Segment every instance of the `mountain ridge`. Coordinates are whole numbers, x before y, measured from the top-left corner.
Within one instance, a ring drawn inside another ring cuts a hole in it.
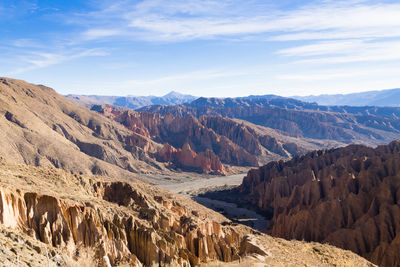
[[[65,96],[68,98],[77,101],[86,105],[100,104],[104,104],[115,105],[135,109],[150,105],[162,104],[167,105],[173,105],[182,104],[186,102],[190,102],[196,99],[197,97],[187,94],[182,94],[176,91],[172,91],[162,96],[130,96],[132,95],[124,96],[113,96],[91,95],[83,95],[69,94]]]
[[[356,93],[342,94],[324,94],[320,95],[300,96],[290,96],[293,98],[304,101],[309,102],[314,102],[320,105],[336,106],[338,105],[361,106],[378,106],[382,107],[385,106],[400,107],[400,91],[399,87],[394,89],[389,89],[368,91]]]
[[[219,116],[248,121],[254,124],[278,130],[283,134],[294,137],[331,140],[347,143],[363,143],[369,145],[377,145],[387,143],[400,137],[400,124],[398,119],[400,115],[400,107],[360,107],[338,106],[320,106],[315,103],[309,103],[294,99],[276,98],[251,98],[247,99],[239,98],[205,98],[201,97],[187,104],[172,106],[146,106],[137,110],[141,112],[157,113],[164,115],[169,113],[175,116]]]

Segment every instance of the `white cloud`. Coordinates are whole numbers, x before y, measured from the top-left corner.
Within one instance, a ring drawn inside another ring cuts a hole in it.
[[[306,58],[297,62],[306,63],[319,63],[317,64],[328,63],[332,64],[341,63],[361,62],[376,61],[394,61],[400,59],[400,41],[397,40],[393,41],[374,41],[352,40],[348,40],[346,41],[318,42],[313,44],[295,47],[278,51],[279,55],[301,57]]]
[[[37,51],[39,52],[31,52],[25,55],[19,56],[19,61],[22,66],[11,71],[5,74],[6,76],[10,76],[33,70],[47,67],[71,60],[84,57],[95,56],[104,56],[108,54],[98,49],[86,49],[88,50],[83,50],[66,53],[64,52],[59,53],[45,52]]]
[[[262,42],[265,47],[265,55],[260,56],[260,61],[254,60],[250,63],[238,64],[229,70],[212,70],[185,73],[185,67],[195,65],[177,63],[175,72],[184,74],[169,75],[157,72],[154,79],[140,78],[124,82],[125,88],[132,87],[164,88],[173,86],[193,88],[206,81],[215,88],[251,88],[295,86],[300,82],[306,89],[309,81],[320,81],[349,80],[353,77],[367,77],[366,70],[360,68],[361,63],[368,62],[390,64],[400,59],[400,1],[375,1],[355,0],[343,1],[325,0],[293,1],[299,4],[288,7],[279,7],[280,1],[248,0],[203,0],[146,0],[142,1],[126,0],[109,1],[96,1],[95,12],[65,14],[64,19],[68,24],[65,32],[52,35],[59,45],[53,50],[53,39],[43,40],[18,40],[12,45],[22,50],[21,57],[15,56],[22,67],[15,70],[17,73],[58,64],[79,57],[105,55],[97,48],[100,43],[114,52],[124,54],[127,48],[118,46],[119,41],[126,43],[134,41],[163,42],[180,42],[202,40],[228,40],[252,42]],[[261,68],[274,70],[278,62],[282,69],[289,72],[280,71],[281,75],[273,75],[276,81],[251,67],[258,63]],[[158,47],[152,47],[148,50],[139,44],[138,51],[156,51]],[[317,72],[330,67],[339,67],[333,72]],[[116,61],[120,60],[116,55],[107,64],[113,63],[119,68]],[[384,72],[370,72],[377,77],[383,77]],[[393,77],[397,77],[392,70],[398,69],[387,67],[388,71]],[[243,83],[236,83],[235,76],[243,77]],[[254,51],[242,51],[245,53],[254,58]],[[240,68],[245,68],[246,72],[236,71]],[[265,59],[271,54],[271,62]],[[131,59],[141,61],[140,57]],[[35,46],[45,43],[44,47]],[[251,75],[258,75],[255,80]],[[199,63],[199,68],[205,68]],[[134,52],[135,46],[130,47]],[[210,59],[211,64],[216,62]],[[27,50],[37,51],[31,53]]]
[[[89,40],[91,40],[103,38],[117,35],[121,35],[123,33],[121,30],[115,29],[100,29],[92,28],[94,29],[90,29],[84,32],[83,33],[84,39]]]
[[[261,1],[212,1],[174,0],[168,1],[146,0],[138,3],[127,1],[116,3],[98,12],[93,12],[88,15],[93,19],[89,24],[95,24],[97,32],[102,32],[101,26],[104,27],[104,32],[116,35],[123,35],[130,34],[138,38],[175,41],[213,38],[224,36],[270,34],[276,34],[269,40],[292,40],[315,39],[382,37],[393,36],[400,37],[400,32],[396,29],[400,28],[400,3],[371,3],[363,1],[318,1],[292,10],[281,10],[266,4]],[[104,20],[108,17],[114,19],[114,29],[110,29],[108,23],[104,25],[96,25],[96,18]],[[104,37],[100,33],[99,38]]]

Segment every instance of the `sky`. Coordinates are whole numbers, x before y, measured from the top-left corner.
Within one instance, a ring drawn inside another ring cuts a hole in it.
[[[20,1],[0,0],[0,76],[11,77],[49,86],[62,94],[135,95],[163,95],[172,90],[193,95],[224,97],[271,94],[286,96],[345,93],[394,88],[400,88],[400,1],[337,0],[299,1],[279,0],[219,0],[147,0],[139,1],[123,0],[75,1]]]

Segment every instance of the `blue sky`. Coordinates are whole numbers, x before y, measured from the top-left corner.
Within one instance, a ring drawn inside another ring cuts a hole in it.
[[[328,0],[310,1],[232,0],[224,1],[200,0],[88,1],[18,1],[0,0],[0,76],[12,77],[50,86],[62,93],[114,95],[161,95],[173,90],[200,96],[242,96],[252,94],[300,95],[355,92],[400,87],[400,1]]]

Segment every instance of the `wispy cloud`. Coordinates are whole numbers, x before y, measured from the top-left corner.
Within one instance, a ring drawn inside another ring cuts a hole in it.
[[[375,41],[353,40],[348,40],[346,41],[341,41],[319,42],[311,44],[287,49],[279,50],[278,53],[287,56],[292,56],[306,58],[299,62],[318,63],[346,63],[357,62],[380,61],[394,61],[400,59],[400,40],[386,41]]]
[[[114,74],[124,87],[164,88],[174,86],[192,88],[213,84],[213,88],[282,88],[284,83],[287,87],[304,83],[302,88],[308,88],[307,81],[323,81],[348,80],[352,75],[365,77],[365,62],[386,65],[394,84],[397,80],[395,62],[400,60],[400,2],[392,0],[310,0],[306,1],[222,0],[103,0],[87,2],[83,8],[55,11],[54,27],[45,27],[47,32],[33,35],[9,37],[2,35],[0,49],[7,50],[0,60],[13,62],[10,73],[21,73],[36,69],[52,66],[83,57],[105,56],[107,52],[111,54],[102,64],[96,61],[94,66],[98,71],[118,69]],[[210,49],[210,58],[206,58],[191,52],[191,47]],[[30,6],[24,14],[31,12],[39,13],[43,6]],[[331,69],[336,67],[335,71],[320,72],[321,69]],[[379,77],[384,77],[384,72],[373,72]],[[223,45],[229,48],[219,55]],[[123,67],[133,65],[129,62],[135,62],[135,68]]]
[[[277,54],[289,57],[302,57],[306,59],[303,63],[343,63],[365,61],[394,60],[399,59],[398,41],[400,37],[400,3],[388,1],[365,1],[361,0],[345,1],[336,1],[324,0],[316,1],[289,9],[280,9],[279,5],[273,6],[262,1],[240,1],[236,0],[226,1],[216,1],[172,0],[167,2],[158,0],[148,0],[137,2],[124,0],[113,4],[95,12],[88,14],[86,24],[91,26],[82,33],[83,39],[90,40],[109,38],[130,38],[138,40],[180,42],[192,40],[215,39],[229,37],[236,40],[246,40],[270,42],[308,41],[307,45],[294,43],[290,48],[279,50]],[[114,21],[103,25],[97,23],[99,19],[103,21]]]
[[[185,40],[215,38],[219,36],[250,35],[272,33],[276,35],[269,39],[279,41],[313,39],[352,38],[400,36],[400,32],[394,30],[400,28],[400,3],[379,3],[368,1],[317,1],[294,9],[282,10],[277,6],[268,5],[260,1],[240,1],[236,0],[228,1],[184,1],[176,0],[168,1],[148,0],[139,2],[123,1],[122,4],[115,3],[99,11],[90,13],[88,17],[94,20],[101,18],[116,18],[118,13],[120,20],[115,20],[115,30],[110,29],[109,25],[104,29],[107,33],[120,34],[131,34],[137,37],[155,40]],[[100,25],[96,25],[96,30],[100,32]]]
[[[6,73],[7,76],[10,76],[33,70],[47,67],[71,60],[84,57],[95,56],[104,56],[108,54],[103,51],[95,49],[88,49],[84,50],[69,52],[67,53],[63,52],[59,53],[39,52],[31,52],[25,55],[20,55],[19,60],[22,66],[10,71],[10,72]]]

